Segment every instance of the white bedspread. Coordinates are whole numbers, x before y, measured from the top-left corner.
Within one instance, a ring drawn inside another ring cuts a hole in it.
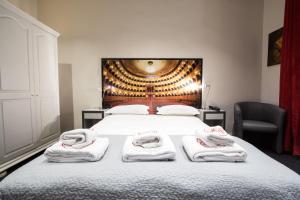
[[[219,162],[191,162],[184,151],[182,144],[182,135],[193,135],[195,129],[206,125],[196,117],[180,116],[155,116],[113,115],[105,118],[99,123],[94,126],[100,135],[111,134],[106,136],[110,142],[110,146],[101,161],[84,163],[48,163],[43,155],[31,161],[13,172],[0,182],[0,200],[20,199],[25,200],[40,199],[47,200],[64,199],[68,200],[81,199],[166,199],[193,200],[200,199],[209,200],[213,199],[248,200],[258,199],[277,200],[300,200],[300,177],[294,172],[266,155],[250,144],[238,138],[234,137],[235,142],[244,148],[249,153],[246,162],[239,163]],[[150,130],[157,129],[162,133],[170,134],[176,149],[176,160],[168,162],[123,162],[121,153],[126,138],[125,134],[131,135],[136,131],[144,131],[149,128]]]
[[[201,121],[198,117],[194,116],[173,116],[151,115],[108,115],[101,121],[96,124],[92,127],[99,135],[132,135],[138,132],[149,130],[156,130],[163,134],[174,135],[195,135],[195,130],[200,129],[207,126],[206,124]]]

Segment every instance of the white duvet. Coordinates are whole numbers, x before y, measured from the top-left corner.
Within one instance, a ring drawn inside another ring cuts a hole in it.
[[[163,134],[174,135],[195,135],[195,130],[200,129],[207,126],[206,124],[201,121],[198,117],[194,116],[173,116],[151,115],[108,115],[101,121],[94,125],[91,129],[95,130],[99,135],[132,135],[138,132],[149,130],[156,130]]]

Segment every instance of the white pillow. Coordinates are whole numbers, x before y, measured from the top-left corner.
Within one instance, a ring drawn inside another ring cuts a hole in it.
[[[149,114],[149,110],[148,112],[149,106],[144,105],[140,105],[136,104],[134,105],[121,105],[113,107],[105,112],[105,113],[110,114],[141,114],[141,115],[145,114]]]
[[[168,106],[157,107],[157,114],[164,115],[196,115],[200,114],[198,110],[198,109],[195,108],[191,106],[181,105],[166,105]]]

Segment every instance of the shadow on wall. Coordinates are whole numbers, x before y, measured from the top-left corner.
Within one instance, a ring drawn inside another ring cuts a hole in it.
[[[72,75],[72,65],[70,64],[59,64],[59,90],[60,110],[60,120],[61,132],[74,129],[74,120],[73,101],[73,96]]]

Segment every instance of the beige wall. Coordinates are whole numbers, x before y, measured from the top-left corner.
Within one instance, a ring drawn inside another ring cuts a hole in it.
[[[72,65],[70,64],[59,64],[59,91],[60,111],[60,127],[62,132],[74,129],[74,120],[73,101],[73,94],[72,73]]]
[[[37,18],[37,0],[7,0],[16,6],[17,7],[34,17]]]
[[[272,67],[267,67],[268,47],[268,34],[282,27],[283,27],[284,15],[284,8],[285,0],[264,0],[264,4],[263,27],[263,32],[262,55],[262,62],[261,85],[261,101],[278,105],[279,99],[279,89],[280,69],[280,65],[270,66]]]
[[[62,34],[59,40],[59,62],[72,64],[73,72],[73,89],[75,120],[75,127],[81,127],[81,109],[101,105],[101,96],[98,90],[101,86],[100,67],[100,58],[107,57],[195,57],[203,58],[204,64],[204,80],[211,84],[211,89],[208,104],[218,105],[227,111],[227,128],[231,130],[233,119],[233,104],[238,101],[245,100],[258,100],[260,96],[261,44],[263,1],[259,0],[188,0],[184,1],[178,0],[98,0],[38,0],[39,19]]]

